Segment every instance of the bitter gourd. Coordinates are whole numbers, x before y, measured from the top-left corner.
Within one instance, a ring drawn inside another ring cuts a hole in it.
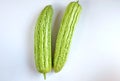
[[[66,61],[68,54],[70,46],[70,45],[72,38],[73,32],[78,19],[81,11],[82,9],[82,7],[78,4],[78,0],[77,2],[70,2],[68,5],[66,9],[60,25],[60,27],[57,37],[55,50],[54,57],[54,70],[55,72],[59,72],[63,67]]]
[[[44,79],[46,79],[46,73],[51,71],[52,66],[52,62],[50,61],[52,61],[51,56],[51,27],[52,23],[53,9],[51,5],[49,5],[45,7],[42,11],[38,18],[35,28],[34,35],[34,50],[35,64],[38,71],[44,74]]]

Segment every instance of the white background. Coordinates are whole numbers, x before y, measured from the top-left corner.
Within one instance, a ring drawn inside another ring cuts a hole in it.
[[[80,0],[79,2],[82,6],[83,10],[78,23],[75,30],[71,46],[71,49],[66,63],[63,69],[58,73],[54,73],[54,71],[51,72],[47,74],[47,80],[45,81],[120,81],[120,0]],[[0,0],[0,81],[44,81],[43,76],[42,74],[37,72],[35,68],[33,54],[34,56],[33,49],[33,35],[34,31],[35,23],[39,14],[44,7],[49,4],[53,5],[54,11],[53,25],[52,38],[52,45],[54,49],[55,40],[58,30],[60,21],[64,11],[68,3],[72,1],[73,0]]]

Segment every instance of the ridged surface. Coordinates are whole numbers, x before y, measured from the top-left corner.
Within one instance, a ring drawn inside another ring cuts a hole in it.
[[[58,33],[58,34],[56,42],[55,52],[54,57],[54,70],[55,72],[59,72],[63,67],[66,61],[68,54],[70,46],[70,45],[72,38],[73,33],[75,26],[76,23],[79,17],[79,15],[81,11],[81,6],[77,3],[79,2],[71,2],[67,7],[65,11],[64,15],[61,22],[60,29]]]
[[[51,59],[51,28],[52,22],[53,10],[51,5],[49,5],[45,7],[42,11],[39,17],[38,18],[35,29],[34,34],[34,47],[35,61],[36,67],[38,71],[44,74],[44,78],[46,78],[46,73],[50,71],[51,71],[52,64]]]

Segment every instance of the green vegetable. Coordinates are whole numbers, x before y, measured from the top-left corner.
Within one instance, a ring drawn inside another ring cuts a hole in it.
[[[70,45],[72,38],[73,32],[78,19],[81,11],[82,9],[80,5],[79,6],[78,2],[73,2],[69,3],[69,4],[66,9],[63,17],[61,22],[60,29],[57,36],[55,51],[54,58],[54,70],[55,72],[59,72],[63,67],[66,61],[68,54],[70,46]]]
[[[52,23],[53,9],[51,5],[49,5],[45,7],[42,11],[38,18],[35,29],[34,34],[34,54],[36,67],[38,71],[44,74],[44,79],[46,79],[46,73],[50,72],[52,67],[52,63],[51,60],[52,62],[51,55],[51,27]]]

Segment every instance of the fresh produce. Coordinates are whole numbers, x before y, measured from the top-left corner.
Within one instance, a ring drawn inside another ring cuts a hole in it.
[[[45,7],[42,11],[38,18],[35,29],[34,34],[34,54],[36,67],[38,71],[44,74],[44,79],[46,79],[46,73],[50,72],[52,67],[51,51],[51,29],[52,23],[53,9],[51,5],[49,5]]]
[[[75,26],[79,17],[80,13],[82,9],[80,5],[78,4],[78,0],[77,2],[73,2],[69,3],[69,4],[66,9],[60,25],[60,27],[57,37],[55,50],[54,59],[54,70],[55,72],[59,72],[63,67],[66,61],[68,54],[70,46],[70,45],[72,38]]]

